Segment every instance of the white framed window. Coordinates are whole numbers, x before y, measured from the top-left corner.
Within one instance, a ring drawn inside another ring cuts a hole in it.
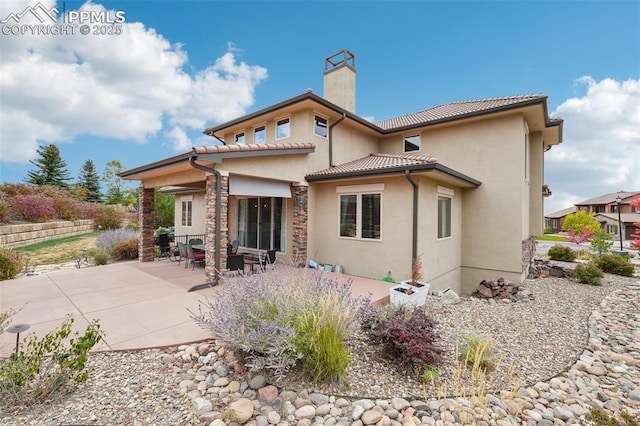
[[[254,144],[262,144],[266,143],[266,126],[262,125],[263,126],[256,127],[254,130]]]
[[[276,124],[276,140],[284,139],[290,137],[290,118],[284,118],[282,119],[277,121]]]
[[[421,137],[418,133],[418,135],[413,135],[405,136],[404,139],[404,152],[407,153],[405,152],[419,151],[421,148]]]
[[[452,236],[452,200],[454,193],[453,189],[437,186],[437,238],[440,239],[448,238]]]
[[[235,136],[235,143],[238,144],[245,144],[245,133],[243,132],[239,133],[238,132]]]
[[[370,185],[362,185],[338,187],[337,190],[339,198],[339,236],[345,238],[349,238],[371,240],[382,240],[382,191],[384,188],[384,184],[372,184]]]
[[[316,115],[314,117],[314,134],[321,137],[326,138],[328,134],[328,121],[326,118]]]
[[[192,205],[193,201],[192,202],[192,197],[181,197],[181,226],[192,226],[192,219],[193,209]]]

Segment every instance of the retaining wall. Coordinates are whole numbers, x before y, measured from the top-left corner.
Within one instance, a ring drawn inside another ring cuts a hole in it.
[[[23,246],[56,238],[81,234],[90,232],[94,230],[94,222],[91,218],[86,220],[66,221],[55,221],[43,223],[13,224],[0,226],[0,246],[8,248]]]

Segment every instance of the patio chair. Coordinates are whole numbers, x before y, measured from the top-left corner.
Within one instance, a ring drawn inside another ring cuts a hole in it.
[[[185,268],[187,267],[188,261],[186,244],[182,243],[183,242],[179,242],[177,243],[178,249],[178,266],[180,266],[181,261],[185,260]]]
[[[168,234],[159,234],[158,236],[159,256],[157,257],[169,257],[171,253],[170,239]]]
[[[244,257],[243,255],[232,254],[227,257],[227,268],[228,272],[239,271],[243,274],[245,269]]]
[[[237,254],[238,244],[238,240],[234,240],[232,243],[228,243],[227,246],[227,255],[235,255]]]
[[[192,269],[195,269],[195,264],[198,263],[202,265],[203,267],[205,264],[205,253],[201,252],[197,252],[193,250],[193,248],[189,245],[185,245],[187,253],[187,257],[188,261],[190,261],[192,265]]]
[[[260,264],[261,270],[266,271],[266,270],[269,265],[272,269],[274,267],[276,260],[276,250],[269,250],[263,254],[261,254],[260,259]]]

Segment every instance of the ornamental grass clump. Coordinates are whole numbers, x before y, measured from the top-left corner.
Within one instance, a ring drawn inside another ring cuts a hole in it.
[[[293,365],[299,365],[312,380],[323,381],[337,378],[344,373],[350,358],[346,343],[347,337],[354,331],[363,308],[369,304],[369,298],[352,298],[350,291],[351,280],[340,282],[323,273],[307,270],[294,270],[288,276],[276,271],[241,277],[235,280],[225,281],[215,297],[201,301],[198,313],[192,312],[192,317],[198,325],[211,331],[214,338],[244,353],[245,364],[252,371],[270,372],[276,380],[282,380]]]

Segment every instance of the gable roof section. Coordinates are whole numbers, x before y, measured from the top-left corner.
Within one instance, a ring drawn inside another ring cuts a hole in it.
[[[577,207],[574,206],[567,208],[557,211],[545,215],[545,218],[556,219],[558,219],[564,217],[569,214],[574,213],[576,212],[576,208]]]
[[[620,220],[625,224],[629,223],[633,224],[634,223],[640,222],[640,213],[620,213]],[[613,221],[618,221],[618,217],[617,213],[599,213],[595,215],[596,219],[599,216],[606,218]]]
[[[437,106],[418,112],[374,123],[367,120],[334,104],[311,91],[301,94],[270,106],[222,124],[204,129],[203,133],[212,136],[217,132],[275,111],[309,100],[332,110],[352,120],[381,134],[388,134],[412,128],[431,125],[489,114],[539,104],[543,105],[546,127],[560,126],[560,140],[563,120],[559,118],[553,118],[549,117],[547,105],[547,95],[539,94],[493,98],[449,103]]]
[[[338,179],[355,178],[376,175],[381,175],[402,174],[406,171],[413,172],[438,172],[465,183],[469,186],[475,187],[479,186],[481,182],[438,163],[436,158],[428,156],[398,155],[378,153],[373,153],[368,156],[332,167],[314,172],[305,177],[307,181],[318,181]]]
[[[618,195],[622,198],[625,205],[627,201],[632,201],[626,199],[635,195],[640,195],[640,191],[629,192],[621,191],[619,192],[609,193],[590,199],[574,204],[577,206],[584,205],[607,204],[616,202],[616,198]]]
[[[401,128],[408,128],[465,118],[486,114],[539,103],[543,104],[545,108],[545,114],[548,118],[548,114],[546,107],[547,96],[540,94],[527,95],[484,99],[449,103],[429,108],[418,112],[397,117],[377,122],[376,125],[385,130],[397,130]],[[562,120],[550,118],[546,126],[560,124]]]

